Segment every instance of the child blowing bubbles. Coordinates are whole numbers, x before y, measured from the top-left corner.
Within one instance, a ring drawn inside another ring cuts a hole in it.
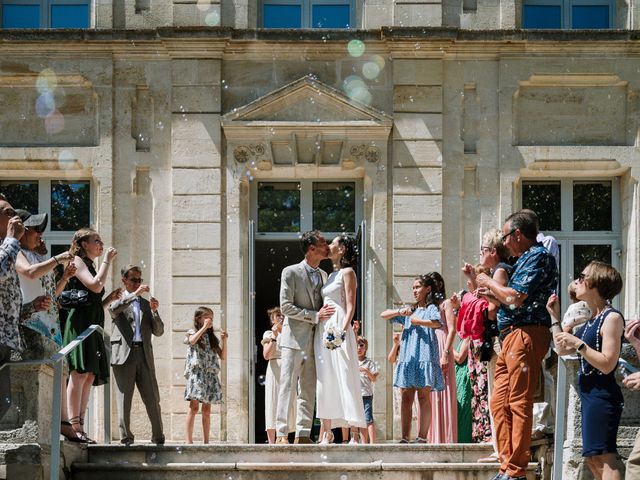
[[[194,328],[187,331],[184,343],[188,345],[184,376],[188,379],[185,391],[185,400],[189,401],[189,409],[186,420],[186,440],[189,444],[193,443],[193,432],[195,417],[198,411],[199,403],[202,403],[202,416],[203,440],[205,444],[209,443],[210,420],[211,404],[222,404],[222,387],[219,379],[220,361],[226,359],[226,340],[228,335],[225,331],[221,331],[221,343],[213,332],[213,311],[206,307],[198,307],[194,315]]]
[[[364,439],[364,443],[375,443],[376,438],[373,414],[373,384],[377,379],[379,372],[378,366],[365,356],[368,348],[368,341],[360,335],[357,340],[357,348],[359,364],[361,384],[361,391],[363,398],[365,417],[367,428],[360,428],[360,436]]]

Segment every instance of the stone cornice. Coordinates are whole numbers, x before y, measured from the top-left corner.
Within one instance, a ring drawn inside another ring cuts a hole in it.
[[[460,60],[471,59],[490,60],[504,57],[539,56],[588,56],[627,57],[640,55],[640,31],[614,30],[578,31],[492,30],[488,31],[439,28],[384,27],[376,30],[276,30],[252,29],[240,30],[222,27],[165,27],[155,29],[137,30],[0,30],[0,55],[73,57],[84,56],[96,57],[113,56],[117,58],[152,60],[164,60],[174,58],[243,58],[248,60],[269,58],[286,59],[333,59],[346,55],[345,41],[358,38],[366,43],[367,54],[388,54],[396,58],[426,58]]]

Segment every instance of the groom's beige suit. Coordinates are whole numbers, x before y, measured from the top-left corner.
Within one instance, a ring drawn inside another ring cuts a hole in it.
[[[281,274],[280,307],[285,317],[279,343],[282,349],[280,387],[277,408],[276,424],[278,437],[284,437],[288,435],[287,421],[292,389],[298,389],[296,424],[296,436],[301,438],[310,436],[315,401],[316,383],[315,357],[313,344],[315,328],[319,321],[318,313],[323,303],[321,289],[328,275],[320,269],[313,269],[303,260],[298,264],[286,267]]]

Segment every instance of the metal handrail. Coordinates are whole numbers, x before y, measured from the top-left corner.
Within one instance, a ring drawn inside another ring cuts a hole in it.
[[[104,337],[104,329],[100,326],[95,324],[90,326],[73,340],[50,358],[39,360],[29,360],[14,362],[8,362],[0,366],[0,370],[8,366],[25,365],[39,365],[52,364],[54,370],[51,439],[50,480],[58,480],[58,476],[60,465],[60,452],[61,402],[62,373],[63,361],[66,356],[78,347],[91,335],[96,332],[101,333]],[[104,442],[109,443],[111,439],[110,424],[110,393],[108,388],[104,388]]]

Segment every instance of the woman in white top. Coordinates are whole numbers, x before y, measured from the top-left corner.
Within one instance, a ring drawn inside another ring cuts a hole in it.
[[[269,443],[274,445],[276,437],[276,424],[277,402],[280,386],[281,350],[279,342],[284,316],[279,307],[273,307],[267,311],[271,325],[271,329],[264,332],[261,343],[263,347],[263,357],[268,363],[265,379],[265,428]],[[292,391],[292,399],[289,411],[288,426],[289,432],[295,431],[296,409],[297,395]]]

